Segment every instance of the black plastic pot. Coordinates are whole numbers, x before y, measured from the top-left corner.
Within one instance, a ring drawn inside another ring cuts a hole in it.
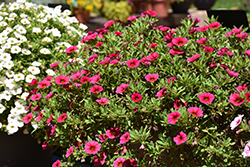
[[[51,167],[52,157],[52,148],[44,150],[43,150],[41,145],[39,145],[35,139],[30,136],[32,135],[26,135],[22,133],[22,130],[18,130],[20,131],[12,135],[9,135],[4,132],[0,131],[0,149],[1,147],[0,156],[0,166],[3,167]]]
[[[216,0],[194,0],[194,3],[195,7],[199,8],[197,9],[200,10],[208,10],[215,4]]]
[[[61,11],[63,11],[67,9],[70,10],[70,5],[69,4],[61,3],[48,3],[48,7],[54,8],[59,5],[61,5],[62,6]]]
[[[186,0],[183,2],[179,3],[175,2],[172,4],[171,5],[173,12],[174,13],[187,13],[188,10],[193,2],[193,0]]]

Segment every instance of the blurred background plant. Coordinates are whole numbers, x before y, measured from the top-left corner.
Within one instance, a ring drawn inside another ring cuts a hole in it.
[[[73,7],[78,7],[83,9],[91,13],[95,13],[99,15],[100,14],[100,10],[103,4],[102,0],[67,0],[67,4],[71,5]]]

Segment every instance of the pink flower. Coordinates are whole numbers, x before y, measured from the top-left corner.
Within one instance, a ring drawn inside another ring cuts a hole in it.
[[[187,59],[187,61],[192,62],[196,61],[196,59],[200,57],[200,54],[195,54],[197,55],[194,55],[191,57]]]
[[[66,155],[65,156],[67,159],[74,151],[74,147],[72,145],[67,151]]]
[[[72,53],[79,48],[76,46],[71,46],[65,50],[65,53]]]
[[[115,31],[117,32],[113,33],[118,36],[122,35],[122,32]]]
[[[239,116],[234,118],[234,119],[230,124],[231,130],[234,130],[241,122],[244,115],[245,114],[243,114]]]
[[[241,91],[245,91],[249,86],[248,87],[245,83],[244,85],[241,85],[236,88],[236,90]]]
[[[123,162],[123,167],[137,167],[138,165],[136,160],[131,158],[126,160]]]
[[[177,54],[178,55],[183,53],[185,52],[179,49],[173,48],[174,49],[170,49],[169,52],[171,54],[175,56]]]
[[[180,101],[182,100],[176,99],[174,103],[174,108],[178,110],[181,106],[185,106],[186,107],[187,106],[187,102],[186,101],[184,102]]]
[[[142,98],[142,96],[138,93],[133,93],[131,97],[131,100],[135,102],[139,102]]]
[[[99,85],[94,85],[94,86],[90,88],[90,92],[93,93],[101,93],[99,92],[103,91],[103,87]]]
[[[105,57],[104,60],[101,61],[97,64],[102,64],[106,65],[110,63],[109,62],[112,60],[108,57]]]
[[[233,28],[232,31],[232,33],[238,34],[244,29]]]
[[[203,117],[203,113],[202,109],[201,109],[197,107],[191,107],[187,109],[188,111],[192,116],[193,117]]]
[[[109,139],[113,139],[119,137],[120,135],[120,131],[121,131],[119,127],[113,127],[111,128],[106,131],[106,135],[107,135]]]
[[[250,91],[249,93],[245,93],[246,100],[249,102],[250,102]]]
[[[52,98],[53,94],[52,90],[51,92],[48,92],[50,93],[46,95],[45,99]]]
[[[61,162],[62,161],[59,160],[55,161],[52,165],[52,167],[60,167],[61,166]]]
[[[94,75],[94,76],[90,78],[92,84],[93,83],[98,83],[99,82],[101,78],[100,79],[100,75]]]
[[[153,17],[157,15],[157,12],[152,10],[147,10],[149,11],[144,12],[144,14],[149,15]]]
[[[94,165],[96,166],[103,165],[105,162],[106,157],[107,157],[105,153],[104,152],[100,152],[99,156],[100,154],[100,158],[97,157],[97,155],[95,155],[94,160]]]
[[[102,97],[102,98],[96,100],[96,102],[97,102],[101,105],[103,106],[107,104],[109,101],[108,99]]]
[[[95,62],[93,61],[98,58],[98,55],[96,54],[94,54],[88,58],[88,62],[89,60],[88,64],[89,63]]]
[[[207,26],[211,29],[215,29],[218,28],[221,24],[218,22],[213,22],[209,25]]]
[[[42,81],[38,83],[38,87],[41,89],[42,88],[47,88],[50,84],[50,82],[45,80]]]
[[[170,124],[175,124],[177,121],[181,116],[181,114],[176,111],[171,113],[168,115],[167,123],[168,122]]]
[[[32,120],[32,113],[28,113],[23,119],[23,121],[26,125],[27,124]]]
[[[55,67],[59,64],[58,60],[57,62],[50,65],[51,69],[53,67]]]
[[[43,113],[42,112],[38,114],[36,121],[38,121],[39,122],[43,116]]]
[[[31,95],[31,100],[34,101],[36,101],[40,99],[41,98],[41,94],[36,94],[32,96]]]
[[[239,73],[231,71],[228,69],[225,70],[228,72],[228,73],[230,77],[238,77],[239,75]]]
[[[154,96],[156,97],[160,97],[158,98],[166,96],[167,92],[167,90],[168,89],[164,88],[157,92],[158,93]]]
[[[130,136],[129,132],[127,132],[121,136],[120,139],[120,144],[123,144],[129,141]]]
[[[127,20],[132,22],[138,17],[136,16],[131,16],[127,18]]]
[[[154,48],[159,44],[156,43],[150,43],[152,44],[148,47],[152,48]]]
[[[62,122],[67,118],[67,113],[64,113],[62,114],[58,117],[57,122],[61,123]]]
[[[92,80],[88,77],[87,76],[83,76],[80,80],[81,83],[86,83]]]
[[[177,136],[173,138],[174,142],[178,145],[179,145],[186,142],[187,138],[186,134],[184,132],[180,132]]]
[[[47,76],[44,80],[49,82],[53,81],[54,78],[51,76]]]
[[[246,50],[245,52],[248,56],[249,59],[250,57],[250,50]]]
[[[88,154],[94,154],[98,152],[100,150],[101,146],[98,142],[94,141],[89,141],[91,142],[87,142],[85,146],[85,152]]]
[[[126,61],[127,64],[129,68],[136,68],[139,64],[140,63],[139,60],[135,59],[130,60]]]
[[[156,52],[151,53],[148,57],[147,57],[149,61],[157,60],[155,59],[160,56],[159,55],[157,52]]]
[[[240,93],[236,93],[232,94],[229,98],[229,102],[233,104],[234,106],[238,106],[242,104],[244,101],[244,99],[240,97]]]
[[[208,27],[207,25],[202,27],[198,27],[197,26],[196,31],[200,31],[204,32],[207,31]]]
[[[46,122],[48,123],[46,124],[49,124],[53,118],[54,112],[50,117]]]
[[[113,163],[113,166],[116,167],[122,167],[124,162],[126,159],[122,157],[118,157]]]
[[[37,84],[37,80],[33,78],[31,82],[25,85],[33,85]]]
[[[102,135],[100,135],[97,137],[101,140],[99,141],[102,142],[106,141],[109,137],[106,135],[101,134]]]
[[[94,46],[99,47],[103,44],[105,43],[103,42],[99,42]]]
[[[203,37],[201,38],[195,42],[198,43],[204,46],[205,46],[206,41],[210,38],[205,38]]]
[[[65,75],[60,75],[56,77],[55,80],[56,84],[60,85],[64,85],[68,84],[68,83],[70,79],[70,78]]]
[[[122,93],[127,90],[125,89],[130,85],[128,84],[123,84],[125,83],[121,84],[118,88],[117,86],[116,93]]]
[[[250,142],[248,142],[245,146],[244,151],[243,150],[242,154],[244,158],[250,157]]]
[[[54,134],[56,130],[55,130],[57,125],[54,125],[51,130],[50,136],[54,135]]]
[[[105,29],[106,28],[107,30],[107,28],[112,26],[115,22],[114,20],[110,20],[108,21],[104,24]]]
[[[157,80],[159,76],[158,74],[149,74],[145,76],[145,79],[149,82],[153,82]]]
[[[171,77],[167,79],[167,82],[170,83],[172,79],[172,83],[174,83],[174,80],[177,78],[175,77]]]
[[[214,49],[208,46],[206,46],[205,48],[204,46],[204,51],[207,53],[213,52]]]
[[[205,92],[203,93],[202,93],[198,96],[200,100],[201,103],[205,103],[208,104],[212,103],[212,102],[214,99],[214,95],[208,92],[209,93]]]
[[[78,71],[78,72],[72,75],[71,78],[71,79],[75,80],[79,80],[81,78],[82,74],[82,73]]]
[[[180,37],[177,37],[172,39],[172,43],[177,46],[181,46],[185,45],[188,41],[188,39]]]

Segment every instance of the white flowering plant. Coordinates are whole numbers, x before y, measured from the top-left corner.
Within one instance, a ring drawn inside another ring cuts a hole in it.
[[[11,4],[2,3],[0,6],[0,128],[9,134],[12,134],[18,131],[18,129],[24,126],[21,116],[27,113],[26,108],[27,108],[26,99],[30,91],[28,87],[29,84],[33,84],[37,78],[44,76],[53,76],[54,72],[49,65],[55,62],[70,59],[71,55],[65,53],[65,49],[72,46],[77,47],[82,36],[84,36],[84,32],[88,27],[82,24],[77,24],[78,20],[74,17],[70,17],[71,12],[68,10],[61,11],[61,6],[57,6],[56,8],[50,8],[46,6],[30,3],[25,0],[19,0]],[[32,126],[36,126],[34,123]]]

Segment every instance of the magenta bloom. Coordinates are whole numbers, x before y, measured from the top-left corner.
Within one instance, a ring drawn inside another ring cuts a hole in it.
[[[186,60],[189,62],[193,62],[197,60],[196,59],[200,57],[200,54],[195,54],[197,55],[194,55]]]
[[[178,110],[181,106],[185,106],[186,107],[187,106],[187,102],[186,101],[184,102],[180,101],[182,100],[176,99],[174,103],[174,108]]]
[[[118,36],[122,35],[122,32],[116,31],[114,34]]]
[[[89,63],[95,62],[93,61],[98,58],[98,55],[96,54],[94,54],[88,58],[88,62],[89,60],[88,64]]]
[[[168,89],[164,88],[157,92],[158,93],[154,96],[156,97],[160,97],[158,98],[166,96],[167,92],[167,90]]]
[[[197,107],[191,107],[187,109],[188,111],[192,116],[193,117],[203,117],[203,113],[202,109],[201,109]]]
[[[250,157],[250,142],[248,142],[245,146],[244,151],[243,150],[242,154],[244,158]]]
[[[131,158],[129,159],[128,159],[123,162],[123,166],[121,167],[137,167],[137,165],[138,165],[136,160]]]
[[[204,46],[204,51],[207,53],[213,52],[214,49],[208,46],[206,46],[205,48]]]
[[[101,135],[98,136],[98,137],[100,140],[100,142],[103,142],[107,140],[108,138],[108,136],[106,135],[101,134]]]
[[[136,68],[139,64],[140,63],[139,60],[135,59],[130,60],[126,61],[127,64],[129,68]]]
[[[61,162],[62,161],[58,160],[52,164],[52,167],[60,167],[61,166]]]
[[[105,43],[103,42],[99,42],[94,46],[99,47],[103,44]]]
[[[228,69],[225,70],[228,72],[228,73],[230,77],[238,77],[239,75],[239,73],[231,71]]]
[[[173,48],[174,49],[170,49],[169,52],[171,54],[175,56],[177,54],[178,55],[183,53],[185,52],[179,49]]]
[[[133,93],[131,97],[131,100],[135,102],[139,102],[142,98],[142,96],[138,93]]]
[[[136,16],[131,16],[127,18],[127,20],[132,22],[138,17]]]
[[[248,87],[245,83],[244,85],[241,85],[236,88],[236,90],[241,91],[245,91],[249,86]]]
[[[66,156],[64,157],[68,158],[74,151],[74,147],[72,145],[67,151]]]
[[[82,76],[82,73],[78,71],[78,72],[72,75],[71,78],[71,79],[75,80],[79,80]]]
[[[207,25],[202,27],[198,27],[197,26],[196,31],[200,31],[204,32],[207,31],[208,27]]]
[[[100,152],[100,158],[97,157],[97,155],[95,155],[94,160],[94,165],[96,166],[103,165],[105,162],[106,157],[107,157],[105,153],[104,152]]]
[[[237,106],[241,105],[244,101],[244,99],[240,97],[240,93],[235,93],[231,95],[229,99],[229,102],[236,106]]]
[[[211,29],[215,29],[218,28],[221,24],[218,22],[213,22],[209,25],[207,26]]]
[[[123,164],[126,159],[122,157],[118,157],[113,163],[113,166],[116,167],[122,167]]]
[[[201,103],[205,103],[208,104],[212,103],[212,102],[214,99],[214,95],[208,92],[209,93],[205,92],[203,93],[202,93],[198,96],[200,100]]]
[[[106,131],[106,135],[107,135],[109,139],[113,139],[119,137],[120,135],[120,131],[121,131],[119,127],[113,127],[111,128]]]
[[[147,57],[149,62],[150,61],[156,60],[157,57],[159,57],[159,54],[156,52],[151,53],[148,57]]]
[[[76,46],[71,46],[65,50],[65,53],[72,53],[79,48]]]
[[[32,96],[31,95],[31,100],[34,101],[36,101],[40,99],[41,98],[41,94],[36,94]]]
[[[123,84],[125,83],[121,84],[118,88],[117,86],[116,93],[122,93],[127,90],[125,89],[130,85],[128,84]]]
[[[45,80],[42,81],[38,83],[38,87],[41,89],[42,88],[47,88],[50,84],[50,82]]]
[[[108,57],[105,57],[104,60],[101,61],[97,64],[102,64],[106,65],[110,63],[109,62],[112,60]]]
[[[177,121],[181,116],[181,114],[176,111],[171,113],[168,115],[167,123],[168,122],[170,124],[175,124]]]
[[[90,78],[92,84],[93,83],[98,83],[99,82],[101,78],[100,79],[100,75],[94,75],[94,76]]]
[[[249,102],[250,102],[250,91],[249,93],[245,93],[246,100]]]
[[[43,116],[43,113],[39,113],[36,120],[37,121],[39,122]]]
[[[131,133],[127,132],[121,136],[120,139],[120,144],[123,144],[129,141],[130,135],[130,134]]]
[[[52,90],[51,92],[48,92],[50,93],[46,95],[45,99],[50,98],[52,98],[53,94]]]
[[[100,150],[101,146],[98,142],[94,141],[89,141],[91,142],[87,142],[85,146],[85,152],[88,154],[94,154],[98,152]]]
[[[32,113],[28,113],[23,119],[23,121],[26,125],[27,124],[31,121],[33,117],[32,118]]]
[[[195,42],[198,43],[204,46],[205,46],[206,41],[210,38],[205,38],[203,37],[201,38]]]
[[[57,62],[50,65],[51,69],[53,67],[55,67],[59,64],[58,60]]]
[[[241,122],[244,115],[245,114],[243,114],[239,116],[234,118],[234,119],[230,124],[231,130],[234,130]]]
[[[174,80],[177,78],[175,77],[171,77],[167,79],[167,82],[170,83],[172,79],[172,83],[174,83]]]
[[[149,74],[145,76],[145,79],[149,82],[153,82],[157,80],[159,76],[158,74]]]
[[[99,85],[94,85],[94,86],[90,88],[90,92],[95,93],[101,93],[99,92],[103,91],[103,87]]]
[[[86,83],[92,80],[88,77],[87,76],[83,76],[80,80],[81,83]]]
[[[187,138],[187,136],[184,132],[180,132],[177,136],[173,138],[174,142],[178,145],[179,145],[186,142]]]
[[[64,113],[62,114],[58,117],[57,122],[61,123],[62,122],[67,118],[67,113]]]
[[[55,80],[56,84],[60,85],[64,85],[68,84],[68,83],[70,79],[70,78],[65,75],[60,75],[56,77]]]
[[[108,21],[104,24],[105,29],[106,28],[107,30],[107,28],[112,26],[115,22],[114,20],[110,20]]]
[[[108,99],[102,97],[102,98],[96,100],[96,102],[97,102],[101,105],[103,106],[107,104],[109,101]]]
[[[185,45],[188,41],[188,39],[180,37],[177,37],[172,39],[172,43],[177,46],[181,46]]]

